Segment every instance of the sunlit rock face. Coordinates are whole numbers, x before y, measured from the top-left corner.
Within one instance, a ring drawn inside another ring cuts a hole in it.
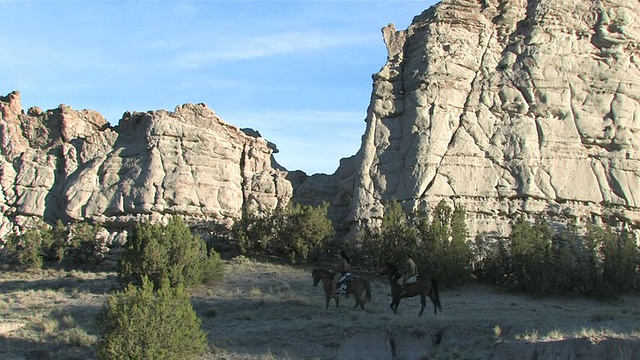
[[[543,215],[559,223],[596,219],[640,229],[640,6],[636,0],[507,0],[495,1],[445,0],[415,17],[408,29],[399,31],[391,24],[381,31],[388,50],[387,63],[373,77],[373,88],[360,150],[353,156],[342,160],[335,174],[310,176],[298,171],[287,172],[272,159],[275,147],[256,132],[226,124],[203,104],[179,106],[172,112],[162,110],[143,113],[126,113],[115,128],[94,110],[75,110],[63,105],[54,110],[22,109],[17,91],[0,98],[0,238],[31,217],[68,221],[90,220],[113,228],[125,228],[140,220],[162,221],[175,213],[200,224],[231,224],[246,209],[267,210],[292,201],[316,205],[324,201],[331,203],[329,215],[343,235],[363,226],[379,226],[385,201],[397,199],[408,209],[429,209],[444,198],[467,209],[471,236],[482,232],[506,237],[513,217]]]
[[[334,174],[343,185],[334,192],[349,196],[347,213],[344,206],[332,209],[343,230],[353,229],[359,225],[380,223],[384,200],[397,199],[408,209],[429,208],[444,198],[466,207],[472,233],[509,234],[509,222],[514,216],[542,214],[560,222],[574,219],[581,221],[594,218],[640,227],[640,6],[636,0],[528,0],[482,1],[444,0],[413,19],[408,29],[399,31],[391,24],[381,30],[389,52],[386,65],[373,76],[373,91],[366,119],[367,127],[359,152]]]
[[[176,214],[199,223],[229,223],[241,216],[243,209],[267,210],[289,202],[293,188],[286,178],[287,172],[274,162],[272,155],[277,148],[250,129],[243,130],[222,121],[205,104],[179,106],[172,112],[162,110],[143,113],[125,113],[118,126],[112,128],[98,112],[86,110],[77,111],[63,105],[53,110],[29,109],[26,113],[21,109],[19,92],[14,92],[5,97],[0,97],[0,187],[0,235],[4,235],[30,218],[39,217],[51,222],[58,219],[68,222],[89,220],[113,228],[127,228],[137,221],[161,221]]]

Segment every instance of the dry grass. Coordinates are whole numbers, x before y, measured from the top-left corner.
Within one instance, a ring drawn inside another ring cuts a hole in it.
[[[203,329],[207,331],[210,350],[202,359],[251,360],[289,359],[391,359],[394,353],[396,359],[508,359],[510,354],[527,355],[518,347],[523,345],[564,346],[568,349],[588,343],[594,349],[602,348],[615,339],[615,349],[623,359],[629,351],[640,350],[640,296],[628,296],[616,303],[577,298],[560,297],[537,299],[478,284],[472,284],[454,290],[442,290],[441,297],[444,312],[433,315],[433,308],[429,300],[423,318],[418,318],[419,300],[415,298],[402,300],[397,316],[389,308],[390,297],[386,279],[356,271],[360,275],[371,280],[373,298],[364,311],[352,309],[355,299],[340,297],[341,310],[337,310],[333,301],[326,312],[322,287],[312,287],[311,267],[298,267],[240,259],[227,262],[224,281],[220,285],[192,289],[194,308],[203,322]],[[23,273],[4,271],[0,276],[0,348],[7,350],[0,354],[0,359],[50,358],[55,359],[94,359],[98,334],[93,321],[107,297],[108,290],[118,286],[114,273],[96,273],[49,271]]]
[[[0,348],[7,350],[0,354],[0,359],[48,358],[53,359],[87,359],[96,358],[94,349],[98,334],[93,322],[107,295],[107,291],[117,285],[114,274],[57,270],[45,270],[21,272],[4,270],[0,275],[0,312],[1,316],[0,323],[4,329],[0,333]],[[17,323],[21,326],[9,326]]]

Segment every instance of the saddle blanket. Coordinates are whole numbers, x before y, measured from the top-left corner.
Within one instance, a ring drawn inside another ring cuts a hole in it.
[[[340,277],[339,282],[340,284],[345,283],[349,281],[351,279],[352,275],[350,272],[346,272]]]
[[[407,284],[416,283],[418,280],[418,275],[415,275],[407,279]],[[399,285],[403,285],[403,277],[401,277],[397,280],[397,284]]]

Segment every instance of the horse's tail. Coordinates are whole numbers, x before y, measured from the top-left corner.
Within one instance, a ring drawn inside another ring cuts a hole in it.
[[[364,280],[365,284],[366,300],[368,302],[372,301],[371,300],[371,284],[369,280],[365,279]]]
[[[437,280],[435,278],[431,278],[432,287],[434,292],[434,296],[436,301],[436,304],[439,310],[442,311],[442,309],[439,296],[439,288]]]

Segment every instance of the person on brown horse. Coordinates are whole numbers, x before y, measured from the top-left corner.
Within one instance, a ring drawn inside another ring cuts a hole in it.
[[[341,260],[339,266],[334,274],[333,285],[334,291],[334,295],[338,296],[341,292],[346,294],[346,284],[351,276],[350,270],[351,266],[350,263],[350,259],[343,249],[340,253]]]
[[[404,268],[404,272],[402,277],[398,280],[398,284],[401,285],[401,290],[400,295],[402,296],[406,295],[407,291],[406,287],[408,283],[416,282],[418,273],[417,271],[417,267],[413,259],[409,256],[407,256],[405,261]]]

